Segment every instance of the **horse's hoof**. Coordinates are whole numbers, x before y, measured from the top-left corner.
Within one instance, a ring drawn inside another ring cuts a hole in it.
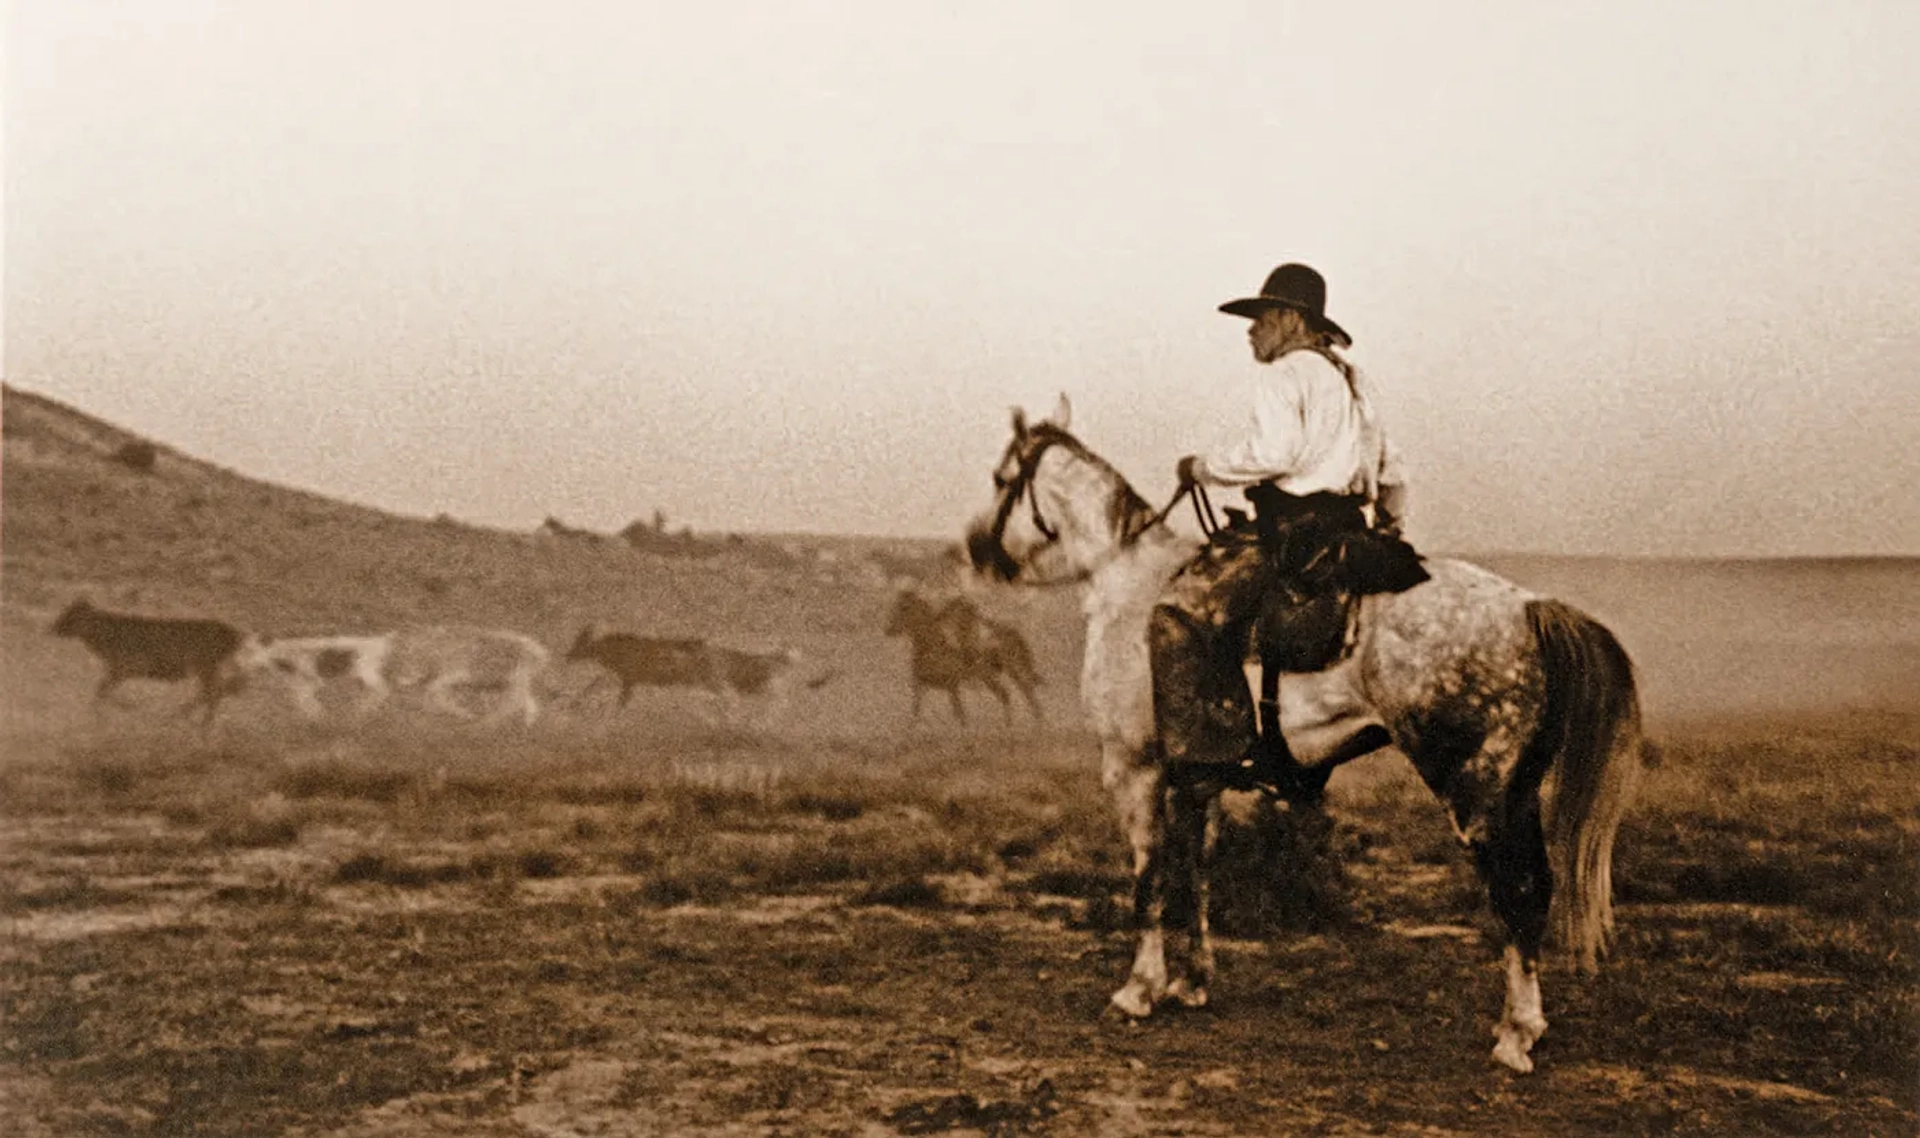
[[[1491,1053],[1491,1058],[1496,1062],[1520,1074],[1530,1074],[1534,1069],[1533,1062],[1527,1053],[1527,1049],[1518,1036],[1509,1034],[1502,1034]]]
[[[1189,1009],[1203,1009],[1208,1003],[1208,991],[1204,985],[1197,985],[1184,978],[1177,978],[1169,985],[1167,996],[1183,1007]]]
[[[1130,984],[1110,995],[1110,1004],[1124,1015],[1134,1019],[1144,1019],[1151,1015],[1153,1008],[1153,1000],[1144,989],[1144,985]]]

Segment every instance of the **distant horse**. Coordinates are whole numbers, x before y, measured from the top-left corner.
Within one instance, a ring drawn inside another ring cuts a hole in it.
[[[1431,579],[1405,591],[1362,598],[1347,653],[1324,672],[1282,676],[1280,728],[1302,765],[1325,768],[1392,740],[1447,807],[1458,838],[1471,853],[1505,929],[1506,997],[1492,1058],[1519,1072],[1531,1071],[1530,1047],[1546,1029],[1536,967],[1550,924],[1590,972],[1611,930],[1611,857],[1615,835],[1644,759],[1633,665],[1614,635],[1588,616],[1462,561],[1428,560]],[[1149,615],[1163,586],[1197,546],[1168,527],[1121,475],[1068,432],[1070,409],[1064,396],[1052,416],[1032,426],[1015,410],[1012,439],[994,471],[994,504],[970,525],[967,547],[976,570],[1018,584],[1086,583],[1087,631],[1081,692],[1102,747],[1103,775],[1132,848],[1139,933],[1131,976],[1111,1001],[1129,1016],[1147,1016],[1162,998],[1201,1006],[1214,968],[1206,915],[1206,840],[1219,791],[1209,771],[1166,770],[1155,736],[1147,634]],[[1168,895],[1177,888],[1187,924],[1187,959],[1169,953],[1164,926]],[[1554,777],[1543,820],[1541,782]]]
[[[105,671],[94,693],[95,707],[110,700],[114,689],[128,678],[171,682],[194,678],[199,684],[199,696],[184,707],[182,713],[202,708],[202,726],[211,726],[222,697],[240,687],[240,674],[232,664],[247,635],[227,622],[203,618],[152,618],[100,610],[84,598],[73,601],[49,628],[53,635],[78,640],[103,662]]]
[[[551,653],[536,640],[514,631],[464,626],[416,626],[382,634],[252,639],[239,655],[239,664],[250,673],[273,675],[287,686],[301,712],[314,719],[325,713],[318,694],[328,682],[350,678],[363,689],[355,710],[361,714],[386,702],[393,691],[421,691],[430,706],[465,720],[475,716],[459,697],[475,692],[498,694],[484,721],[495,721],[517,712],[524,723],[531,726],[540,712],[534,684],[548,666]]]
[[[945,690],[957,721],[967,721],[959,690],[967,682],[977,683],[999,698],[1009,723],[1013,720],[1011,699],[1002,678],[1010,681],[1022,691],[1036,721],[1045,719],[1034,689],[1041,683],[1029,645],[1014,627],[985,617],[966,597],[956,597],[938,609],[917,593],[909,590],[898,593],[885,628],[886,636],[907,636],[911,647],[910,672],[914,719],[920,716],[923,694],[928,690]]]

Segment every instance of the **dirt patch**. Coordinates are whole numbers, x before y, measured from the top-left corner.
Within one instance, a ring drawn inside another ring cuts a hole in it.
[[[319,780],[290,808],[310,812],[289,844],[242,848],[209,840],[209,819],[249,816],[284,783],[273,755],[241,751],[97,777],[98,766],[46,765],[4,820],[9,863],[28,872],[14,917],[43,923],[0,956],[0,1084],[30,1127],[59,1134],[345,1135],[1082,1133],[1255,1135],[1912,1132],[1914,922],[1883,895],[1816,890],[1845,848],[1854,878],[1884,874],[1910,856],[1915,791],[1872,759],[1820,748],[1820,780],[1795,763],[1757,774],[1732,750],[1674,745],[1656,791],[1622,836],[1622,904],[1614,961],[1589,980],[1550,960],[1543,983],[1551,1025],[1524,1080],[1491,1065],[1485,1052],[1501,992],[1484,895],[1424,787],[1387,772],[1333,790],[1330,820],[1308,847],[1258,836],[1222,844],[1226,882],[1255,880],[1265,851],[1292,865],[1303,847],[1338,857],[1339,912],[1297,932],[1276,912],[1266,932],[1217,939],[1219,969],[1208,1009],[1127,1022],[1107,1007],[1131,960],[1122,851],[1080,750],[983,752],[970,745],[828,761],[796,751],[775,792],[726,791],[676,780],[644,752],[549,761],[424,743],[355,755],[354,777]],[[1796,905],[1727,899],[1739,873],[1689,877],[1681,869],[1758,860],[1791,878]],[[449,785],[502,785],[517,767],[515,794],[360,793],[444,764]],[[132,812],[142,799],[179,804],[170,815]],[[778,762],[757,742],[742,761]]]

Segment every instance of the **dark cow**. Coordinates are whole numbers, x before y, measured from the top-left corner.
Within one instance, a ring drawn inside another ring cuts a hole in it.
[[[570,661],[591,661],[606,669],[621,688],[617,706],[626,707],[636,687],[693,688],[709,691],[730,711],[740,698],[770,694],[774,703],[784,703],[790,681],[801,656],[793,648],[767,653],[746,652],[714,645],[701,638],[657,638],[616,631],[603,632],[591,624],[580,632],[565,658]],[[832,678],[832,672],[805,681],[808,689],[818,689]]]
[[[589,661],[601,665],[620,686],[618,706],[625,707],[637,687],[711,687],[706,642],[697,638],[652,638],[621,632],[599,632],[593,625],[582,630],[564,658],[569,661]]]
[[[198,698],[183,707],[183,713],[197,706],[203,708],[202,724],[212,723],[220,700],[240,687],[240,675],[229,666],[247,636],[235,627],[219,620],[154,618],[114,613],[98,608],[83,598],[72,603],[50,627],[53,635],[77,639],[101,659],[107,669],[95,691],[96,704],[107,699],[122,680],[143,679],[170,682],[196,678],[201,686]]]

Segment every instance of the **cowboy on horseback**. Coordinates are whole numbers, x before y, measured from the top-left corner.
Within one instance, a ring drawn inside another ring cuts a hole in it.
[[[1167,769],[1288,793],[1317,794],[1325,779],[1304,778],[1278,727],[1277,673],[1319,671],[1339,656],[1346,632],[1347,601],[1362,592],[1401,590],[1427,577],[1417,555],[1398,536],[1405,517],[1405,472],[1380,423],[1363,376],[1337,352],[1352,345],[1349,335],[1324,313],[1325,281],[1317,271],[1293,262],[1272,270],[1258,296],[1225,302],[1220,311],[1250,319],[1249,339],[1255,361],[1272,366],[1258,381],[1249,426],[1207,453],[1180,458],[1175,476],[1203,504],[1205,484],[1240,488],[1255,512],[1251,519],[1238,510],[1173,578],[1152,609],[1150,639],[1154,713]],[[1262,697],[1257,728],[1242,666],[1255,651],[1262,661]]]

